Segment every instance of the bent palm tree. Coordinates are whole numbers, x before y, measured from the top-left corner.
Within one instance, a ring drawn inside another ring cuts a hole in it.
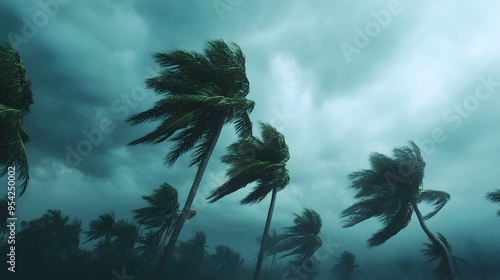
[[[337,275],[336,280],[354,280],[355,278],[355,273],[357,272],[361,272],[359,269],[359,265],[356,264],[355,259],[356,258],[354,254],[348,251],[344,251],[338,259],[338,262],[333,266],[332,271],[333,274]]]
[[[262,139],[253,136],[247,139],[241,139],[227,147],[228,153],[222,157],[221,161],[229,165],[229,169],[226,173],[228,180],[222,185],[213,191],[208,198],[211,204],[222,198],[254,182],[258,183],[254,188],[245,198],[240,201],[241,204],[251,204],[261,202],[270,192],[272,193],[271,200],[264,230],[262,237],[260,249],[255,272],[254,279],[258,279],[259,277],[265,250],[266,238],[269,234],[269,230],[276,199],[277,192],[285,188],[289,183],[290,178],[286,167],[286,163],[290,157],[288,148],[283,135],[270,125],[260,122]]]
[[[385,226],[368,240],[369,247],[380,245],[406,227],[409,223],[413,212],[417,215],[421,227],[429,238],[446,253],[446,259],[449,270],[448,279],[454,279],[454,274],[451,258],[444,244],[427,228],[425,221],[435,215],[450,200],[450,195],[444,191],[428,190],[422,189],[424,174],[425,164],[419,148],[414,142],[410,141],[410,145],[393,149],[393,158],[380,153],[373,153],[370,157],[371,169],[354,172],[348,176],[352,183],[350,187],[358,191],[355,197],[362,200],[342,211],[341,218],[346,218],[343,227],[350,227],[370,218],[378,217]],[[432,205],[436,208],[424,217],[417,206],[421,201]]]
[[[30,87],[30,83],[26,75],[26,71],[23,63],[17,51],[13,50],[10,46],[0,45],[0,177],[8,173],[10,167],[15,168],[15,172],[17,179],[21,182],[19,186],[21,196],[25,191],[29,181],[29,166],[26,152],[24,144],[29,141],[28,134],[22,129],[22,118],[29,112],[29,108],[33,101],[32,93]]]
[[[305,208],[301,216],[296,214],[295,213],[294,226],[284,228],[285,233],[278,235],[276,239],[277,243],[275,247],[275,252],[280,253],[287,252],[283,255],[279,258],[295,255],[304,260],[312,257],[315,252],[321,247],[323,243],[319,235],[322,225],[322,221],[320,215],[313,210]]]
[[[425,248],[421,250],[427,258],[428,260],[426,263],[439,259],[438,267],[433,271],[438,275],[440,279],[445,279],[449,274],[446,257],[446,252],[443,251],[441,247],[438,246],[434,243],[424,243]],[[470,265],[466,261],[458,257],[452,255],[452,249],[446,238],[442,234],[438,233],[438,237],[442,243],[446,246],[448,252],[452,259],[453,270],[457,272],[457,260],[461,261],[468,265]]]
[[[165,182],[159,188],[154,190],[153,194],[149,196],[142,196],[143,199],[146,200],[149,206],[134,210],[135,218],[139,224],[144,225],[148,229],[156,228],[155,233],[164,238],[159,245],[162,246],[166,238],[171,232],[175,223],[180,215],[177,190]],[[196,212],[190,209],[188,219],[192,218]]]
[[[98,219],[91,221],[89,226],[89,230],[85,232],[87,234],[88,238],[84,243],[104,237],[105,244],[110,245],[112,237],[115,231],[115,225],[116,227],[114,212],[106,213],[100,215]]]
[[[225,278],[223,279],[228,279],[232,275],[239,269],[240,269],[244,261],[239,252],[233,250],[229,247],[224,245],[217,245],[215,248],[215,254],[208,256],[208,263],[218,272]]]
[[[245,63],[245,57],[238,45],[234,44],[229,46],[222,40],[208,41],[203,53],[191,52],[184,50],[177,50],[165,53],[158,53],[154,55],[156,62],[164,69],[159,76],[148,79],[146,83],[149,88],[164,96],[151,109],[130,117],[127,121],[133,125],[148,121],[161,120],[161,124],[152,132],[128,144],[156,144],[168,140],[175,142],[173,149],[166,156],[165,163],[169,166],[173,165],[179,157],[189,151],[193,151],[190,166],[197,165],[198,169],[184,206],[180,217],[177,221],[169,241],[154,275],[154,279],[160,279],[160,267],[167,264],[173,253],[175,245],[184,224],[189,215],[191,207],[211,155],[219,138],[223,125],[234,122],[238,136],[246,138],[251,135],[252,125],[248,114],[253,110],[254,102],[245,98],[249,92],[249,83],[246,76]]]
[[[500,189],[493,192],[488,193],[486,196],[487,199],[494,203],[500,203]],[[500,209],[497,213],[498,216],[500,216]]]
[[[178,247],[179,255],[179,262],[181,267],[185,269],[192,269],[200,265],[203,261],[208,255],[206,241],[206,237],[205,233],[201,231],[197,231],[194,236],[190,239],[186,241],[181,241]]]

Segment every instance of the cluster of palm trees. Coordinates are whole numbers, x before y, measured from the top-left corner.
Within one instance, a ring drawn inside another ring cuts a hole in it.
[[[165,182],[152,195],[143,197],[149,205],[134,211],[136,221],[140,226],[125,220],[116,221],[113,213],[106,213],[90,223],[87,242],[97,240],[96,248],[103,258],[117,257],[116,247],[125,250],[132,260],[136,251],[149,261],[153,280],[164,279],[173,259],[187,266],[199,264],[210,258],[204,248],[207,239],[202,232],[197,232],[192,239],[178,243],[178,238],[187,219],[193,218],[196,214],[191,208],[209,161],[225,124],[234,124],[238,140],[227,147],[227,152],[220,160],[228,166],[226,173],[227,180],[206,198],[213,203],[251,184],[255,184],[240,204],[257,204],[270,194],[271,200],[262,236],[253,279],[259,279],[264,255],[273,256],[271,270],[276,256],[297,256],[291,265],[310,260],[322,244],[319,234],[322,224],[320,215],[311,209],[305,209],[302,215],[296,215],[293,226],[284,228],[282,234],[269,234],[277,193],[289,185],[290,179],[286,165],[290,155],[284,136],[271,125],[259,121],[260,137],[254,136],[252,122],[249,115],[254,108],[254,102],[246,98],[250,89],[245,67],[245,56],[237,44],[227,44],[222,40],[210,40],[201,53],[180,49],[169,52],[157,53],[153,56],[162,69],[158,76],[146,80],[146,85],[161,97],[152,108],[134,115],[127,120],[132,125],[153,121],[160,121],[159,125],[151,132],[129,143],[129,145],[154,144],[170,141],[174,145],[165,157],[165,164],[170,167],[184,154],[191,153],[190,167],[195,166],[197,171],[182,209],[177,199],[177,190]],[[437,214],[452,197],[444,191],[423,189],[425,163],[418,146],[411,140],[408,146],[394,148],[392,157],[374,152],[370,157],[371,168],[349,174],[352,189],[356,191],[357,202],[343,211],[340,216],[344,221],[344,227],[350,227],[371,218],[378,218],[384,226],[368,240],[368,247],[379,246],[394,236],[408,225],[413,214],[417,216],[420,225],[431,243],[425,245],[424,253],[430,261],[440,260],[435,273],[443,279],[456,279],[456,264],[459,259],[451,254],[451,247],[443,235],[436,236],[424,222]],[[21,194],[25,191],[29,180],[28,163],[24,145],[29,139],[22,127],[22,117],[28,112],[33,100],[25,69],[18,53],[8,46],[0,46],[0,176],[5,175],[8,166],[18,166],[17,178],[21,181]],[[218,261],[214,266],[232,274],[241,264],[239,254],[222,245],[215,247]],[[339,279],[351,279],[358,270],[353,253],[344,251],[332,271],[338,274]],[[486,198],[493,202],[500,203],[500,189],[487,194]],[[421,213],[419,206],[422,201],[434,207],[433,211],[425,215]],[[61,218],[60,224],[65,225],[69,222]],[[230,268],[221,264],[231,263]],[[57,216],[54,211],[50,215]]]

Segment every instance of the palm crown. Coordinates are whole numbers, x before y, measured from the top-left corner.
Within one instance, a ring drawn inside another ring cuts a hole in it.
[[[323,243],[319,235],[322,225],[322,221],[320,215],[313,210],[305,208],[302,215],[295,214],[294,225],[289,227],[284,228],[285,232],[277,236],[276,239],[277,244],[275,245],[274,250],[276,253],[287,252],[280,257],[283,257],[295,255],[299,256],[303,259],[309,258],[321,247]],[[271,255],[274,252],[270,251],[267,255]]]
[[[22,129],[22,117],[28,113],[30,105],[33,103],[33,99],[29,81],[26,75],[26,71],[18,53],[9,46],[0,45],[0,147],[0,176],[7,174],[9,167],[16,167],[16,178],[22,182],[19,186],[21,196],[25,191],[29,181],[29,168],[26,151],[24,145],[29,139],[28,134]]]
[[[208,41],[204,54],[182,50],[178,50],[166,53],[158,53],[154,55],[155,60],[164,69],[159,76],[148,79],[146,83],[149,88],[164,96],[152,108],[129,118],[128,122],[136,124],[148,121],[162,120],[161,124],[152,132],[130,143],[130,145],[149,143],[159,143],[168,139],[175,142],[173,149],[167,155],[165,161],[168,165],[172,165],[181,155],[193,149],[195,150],[190,166],[200,163],[214,135],[218,134],[222,125],[235,121],[237,134],[242,137],[247,137],[251,135],[251,122],[247,114],[253,110],[254,102],[245,98],[249,91],[249,83],[246,77],[245,64],[245,57],[240,48],[234,43],[231,47],[221,40]]]
[[[288,184],[290,179],[286,167],[286,163],[290,157],[288,148],[283,135],[276,130],[272,125],[260,122],[262,139],[253,136],[246,139],[241,139],[230,145],[227,149],[227,154],[221,157],[221,161],[229,165],[228,169],[226,173],[228,180],[222,185],[213,191],[208,198],[212,203],[240,189],[253,182],[257,183],[256,187],[240,202],[243,204],[257,203],[263,200],[275,187],[277,191],[284,189]]]
[[[408,225],[415,206],[422,201],[434,205],[434,210],[423,218],[428,219],[434,216],[450,199],[450,195],[442,191],[422,189],[425,164],[419,148],[414,142],[410,141],[410,146],[395,148],[392,157],[379,153],[373,153],[370,157],[371,169],[354,172],[347,177],[352,181],[351,187],[359,192],[354,197],[362,200],[342,211],[341,217],[346,219],[343,227],[350,227],[370,218],[377,217],[384,224],[383,228],[370,238],[368,242],[370,247],[382,244]]]

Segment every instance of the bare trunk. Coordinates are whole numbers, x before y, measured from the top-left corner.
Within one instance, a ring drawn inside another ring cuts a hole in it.
[[[441,240],[440,240],[429,230],[424,221],[424,219],[420,211],[416,202],[412,200],[411,203],[417,216],[417,217],[422,228],[431,241],[442,249],[445,254],[446,262],[448,267],[447,272],[447,279],[450,280],[456,280],[455,273],[451,257],[448,250]]]
[[[216,129],[215,133],[213,135],[209,146],[205,152],[198,168],[196,175],[189,193],[180,216],[177,220],[176,225],[173,231],[168,243],[162,256],[155,270],[153,279],[158,280],[162,280],[162,270],[166,268],[173,254],[177,240],[180,234],[182,229],[185,222],[189,216],[191,208],[193,202],[197,192],[210,158],[213,152],[221,132],[223,126],[222,122]]]
[[[264,256],[265,250],[265,244],[269,231],[275,204],[277,191],[276,187],[274,187],[272,193],[271,200],[269,208],[266,222],[263,235],[262,236],[261,244],[259,253],[256,267],[253,278],[254,280],[258,280],[260,276],[260,273]]]

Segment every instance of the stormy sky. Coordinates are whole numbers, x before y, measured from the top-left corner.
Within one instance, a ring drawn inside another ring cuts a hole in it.
[[[304,207],[315,209],[323,218],[322,238],[333,251],[323,250],[327,257],[320,265],[327,271],[343,250],[353,251],[366,268],[389,262],[395,270],[399,264],[389,261],[415,257],[419,262],[409,264],[412,270],[424,261],[418,249],[427,239],[415,217],[407,228],[380,247],[368,249],[365,241],[381,227],[375,219],[347,229],[341,228],[340,212],[355,202],[347,177],[349,173],[368,167],[368,157],[371,152],[387,153],[413,139],[421,148],[427,165],[424,187],[449,192],[453,199],[427,224],[433,231],[444,233],[457,255],[473,257],[482,250],[500,250],[500,219],[494,215],[500,206],[485,201],[485,194],[500,187],[499,150],[500,65],[499,4],[495,1],[413,1],[409,0],[363,1],[270,1],[220,0],[210,1],[98,0],[86,1],[64,0],[19,1],[7,0],[0,3],[0,39],[18,50],[26,66],[35,101],[23,124],[32,139],[26,146],[29,157],[31,179],[27,192],[18,200],[18,218],[28,220],[39,217],[48,209],[59,209],[71,217],[82,218],[84,230],[90,221],[105,212],[114,211],[117,217],[132,219],[132,210],[146,205],[141,198],[166,181],[179,190],[179,201],[183,204],[196,170],[188,167],[189,155],[182,157],[171,169],[163,165],[163,158],[170,148],[170,142],[152,146],[125,146],[154,128],[154,124],[129,126],[124,119],[151,106],[159,97],[145,88],[144,81],[160,71],[152,58],[152,53],[182,48],[200,52],[208,39],[221,39],[239,44],[246,56],[250,93],[247,97],[257,103],[250,119],[271,123],[286,136],[291,156],[288,166],[291,178],[290,185],[278,195],[272,226],[278,230],[292,223],[294,213],[301,213]],[[226,126],[213,154],[193,207],[199,214],[184,227],[180,240],[189,239],[198,229],[206,232],[210,251],[218,244],[228,245],[242,253],[247,264],[251,264],[258,248],[255,239],[262,233],[270,197],[256,205],[240,206],[238,202],[249,190],[243,190],[210,205],[204,201],[211,190],[224,182],[225,167],[219,160],[226,147],[236,139],[233,126]]]

